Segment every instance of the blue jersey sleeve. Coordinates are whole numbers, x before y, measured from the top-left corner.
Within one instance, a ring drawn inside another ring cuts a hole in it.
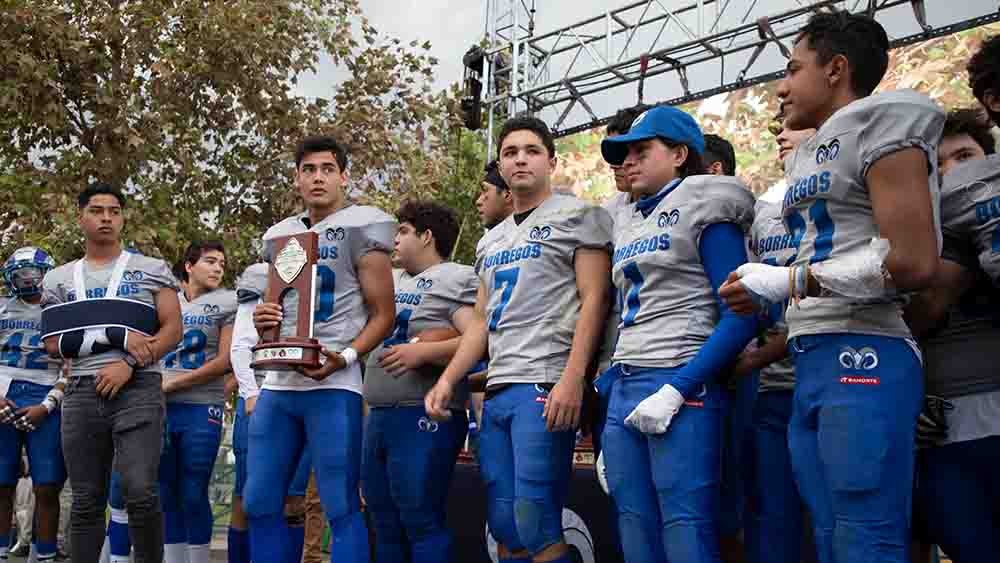
[[[715,293],[720,311],[720,319],[713,332],[694,358],[680,369],[671,383],[687,400],[702,390],[701,386],[714,380],[735,361],[736,357],[757,334],[759,329],[757,315],[739,315],[731,311],[718,296],[718,289],[725,281],[729,274],[748,261],[743,232],[736,224],[727,222],[712,224],[705,229],[699,243],[699,251],[704,269]]]

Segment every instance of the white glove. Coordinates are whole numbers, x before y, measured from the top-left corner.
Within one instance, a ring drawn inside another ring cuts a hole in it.
[[[673,386],[666,384],[656,392],[640,402],[625,420],[626,424],[645,434],[660,434],[665,433],[672,419],[684,403],[684,398]]]
[[[736,272],[740,281],[756,305],[762,308],[766,308],[773,304],[783,302],[790,297],[790,289],[789,267],[775,266],[758,263],[745,263],[737,268]]]

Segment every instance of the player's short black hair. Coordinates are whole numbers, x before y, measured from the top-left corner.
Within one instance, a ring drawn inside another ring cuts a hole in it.
[[[705,149],[702,157],[706,168],[719,161],[722,165],[723,174],[729,176],[734,176],[736,172],[736,161],[734,148],[729,141],[715,134],[706,134],[703,136],[705,143]]]
[[[888,67],[889,39],[883,27],[873,18],[840,10],[830,12],[823,12],[813,15],[799,33],[795,43],[807,39],[809,48],[816,51],[820,64],[827,64],[834,56],[842,55],[847,59],[850,67],[852,89],[857,96],[862,97],[870,95],[882,79]]]
[[[403,203],[397,211],[396,216],[399,223],[410,223],[419,234],[430,230],[434,238],[435,248],[439,255],[446,260],[451,254],[458,238],[459,224],[455,212],[450,208],[434,202],[419,200],[412,200]]]
[[[295,162],[297,169],[306,155],[316,153],[329,151],[333,154],[341,172],[346,171],[348,164],[348,151],[347,147],[338,142],[334,137],[326,135],[316,135],[303,138],[296,147],[295,152]]]
[[[196,264],[205,253],[211,251],[217,251],[225,255],[224,243],[216,239],[209,239],[195,241],[189,244],[182,257],[180,271],[180,280],[187,282],[189,277],[185,267],[188,264]]]
[[[970,59],[967,65],[969,85],[978,101],[986,106],[985,96],[989,90],[996,96],[1000,96],[1000,35],[995,35],[983,41],[979,49]],[[987,111],[994,124],[1000,124],[1000,113],[995,113],[987,107]]]
[[[512,132],[523,130],[527,130],[532,132],[539,136],[548,152],[549,158],[556,157],[556,151],[554,138],[549,128],[545,122],[535,117],[527,116],[520,116],[506,120],[503,125],[499,134],[497,144],[497,154],[499,155],[505,138]]]
[[[510,189],[500,173],[498,160],[493,159],[484,166],[484,176],[483,181],[496,187],[497,192],[501,193]]]
[[[81,209],[85,208],[93,197],[99,195],[110,195],[116,198],[121,208],[125,209],[126,201],[124,194],[118,189],[108,183],[98,182],[89,185],[78,194],[78,207]]]
[[[638,105],[621,109],[611,118],[606,128],[606,133],[608,136],[625,134],[629,131],[636,118],[651,107],[642,103]]]
[[[967,135],[975,141],[983,150],[985,154],[990,155],[996,153],[996,142],[990,131],[991,127],[978,110],[973,108],[953,110],[947,114],[942,135],[942,139],[953,136]]]

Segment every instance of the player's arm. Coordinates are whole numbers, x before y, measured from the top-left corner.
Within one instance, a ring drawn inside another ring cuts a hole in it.
[[[159,330],[152,338],[153,342],[148,345],[153,356],[150,363],[157,361],[165,355],[176,348],[182,337],[182,322],[181,311],[177,291],[169,287],[158,290],[154,297],[159,324]],[[130,338],[134,335],[130,334]]]
[[[395,317],[394,284],[385,282],[392,279],[392,269],[389,254],[382,250],[372,249],[357,260],[357,274],[359,285],[368,313],[368,321],[348,348],[338,351],[322,349],[327,361],[320,367],[314,370],[299,368],[301,374],[316,380],[321,380],[338,370],[344,368],[377,347],[389,334],[393,328]]]
[[[66,370],[61,370],[63,374],[56,382],[40,404],[28,406],[14,410],[7,408],[0,410],[0,422],[14,424],[16,429],[27,432],[33,431],[40,427],[48,415],[60,408],[63,401],[65,388],[68,382],[68,376]],[[4,406],[9,408],[12,404]]]
[[[424,343],[427,349],[426,355],[428,363],[440,366],[447,366],[450,361],[457,351],[463,336],[459,336],[448,340],[438,342]],[[451,318],[452,324],[461,335],[464,335],[475,322],[476,312],[473,306],[466,305],[459,308],[455,311]]]
[[[233,327],[232,340],[230,347],[230,359],[233,373],[237,382],[239,396],[244,399],[247,414],[252,413],[258,396],[260,392],[251,365],[253,356],[252,347],[258,343],[258,335],[254,325],[254,311],[257,301],[250,301],[239,304],[237,310]]]
[[[958,263],[945,259],[940,259],[931,287],[914,295],[904,311],[904,317],[914,336],[919,337],[936,327],[945,318],[950,307],[954,305],[967,290],[971,288],[975,280],[974,274]]]
[[[163,287],[154,294],[154,302],[156,306],[159,328],[156,334],[148,338],[138,333],[130,332],[127,344],[128,350],[138,362],[138,366],[145,366],[155,362],[175,348],[181,339],[182,331],[182,323],[178,292],[173,287]],[[113,399],[125,384],[132,378],[134,368],[123,358],[100,369],[95,376],[95,390],[102,396]],[[142,350],[149,356],[147,362],[133,354],[133,348]]]
[[[581,302],[580,313],[576,323],[573,340],[568,360],[560,379],[550,393],[543,412],[548,430],[553,431],[572,429],[579,425],[583,399],[583,386],[590,363],[598,349],[605,325],[609,307],[608,301],[610,278],[610,255],[606,249],[580,248],[575,252],[574,265],[576,280],[576,288]]]
[[[749,352],[745,352],[741,354],[734,369],[735,375],[744,376],[754,371],[765,367],[783,359],[788,356],[787,345],[788,330],[776,329],[769,329],[763,345]]]
[[[463,333],[467,330],[474,314],[473,307],[466,305],[457,309],[451,319],[453,325],[460,335],[450,339],[434,342],[421,342],[414,338],[410,342],[394,345],[388,348],[383,355],[379,358],[380,364],[386,372],[392,375],[398,375],[425,365],[447,366],[457,350]]]
[[[823,288],[818,273],[821,269],[826,272],[826,283],[841,286],[836,292],[855,297],[874,297],[888,290],[903,292],[919,291],[929,286],[933,280],[939,256],[934,223],[926,153],[917,148],[907,148],[884,156],[870,166],[865,178],[880,238],[888,241],[888,253],[882,258],[874,249],[866,248],[854,256],[831,259],[808,267],[780,267],[749,263],[731,274],[719,292],[735,312],[746,314],[789,297],[820,296]],[[850,272],[851,280],[837,274],[842,271]],[[883,271],[888,273],[888,280],[884,279]]]
[[[451,414],[448,408],[451,400],[454,385],[463,379],[471,368],[483,358],[488,348],[488,334],[485,316],[487,293],[485,285],[480,283],[476,299],[476,304],[456,351],[435,385],[425,397],[425,410],[432,418],[443,420],[450,418]]]
[[[226,374],[230,369],[230,350],[233,332],[233,324],[226,324],[220,330],[218,354],[199,368],[188,373],[179,374],[164,381],[163,386],[164,393],[176,392],[207,383]]]
[[[889,154],[877,161],[869,168],[866,178],[875,221],[882,238],[888,239],[891,248],[883,263],[890,276],[894,288],[900,292],[921,290],[929,286],[934,277],[939,254],[929,182],[929,171],[926,153],[918,148],[909,148]],[[812,282],[809,292],[819,294],[819,285]]]

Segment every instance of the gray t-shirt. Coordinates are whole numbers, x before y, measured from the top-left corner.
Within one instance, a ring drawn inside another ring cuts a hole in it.
[[[313,231],[319,235],[319,253],[314,287],[315,297],[313,336],[330,351],[338,352],[349,346],[368,322],[368,314],[357,275],[357,262],[370,251],[392,252],[397,226],[395,219],[377,208],[358,205],[351,205],[337,211],[316,224],[307,227],[307,214],[303,213],[287,218],[269,229],[263,237],[266,255],[271,259],[282,249],[274,247],[273,238]],[[264,388],[278,390],[343,389],[361,393],[361,373],[356,364],[333,374],[321,381],[312,380],[293,370],[267,370]],[[286,306],[280,331],[282,335],[294,335],[297,319],[296,307]]]
[[[611,218],[605,210],[571,196],[554,194],[539,205],[518,225],[512,215],[488,232],[476,263],[476,271],[487,291],[486,319],[488,332],[490,362],[487,374],[487,387],[511,383],[554,383],[559,380],[567,362],[580,310],[580,300],[576,287],[575,252],[581,248],[611,249]]]
[[[163,260],[149,257],[136,253],[131,253],[116,297],[135,301],[155,307],[155,295],[162,290],[179,291],[179,286],[168,265]],[[77,296],[74,287],[74,268],[77,261],[73,261],[56,268],[47,273],[43,282],[43,305],[45,306],[77,301]],[[126,354],[122,351],[114,349],[109,351],[72,360],[71,376],[91,376],[96,374],[98,370],[122,359]],[[87,298],[104,298],[115,263],[113,261],[95,270],[90,264],[84,264],[83,271]],[[160,367],[157,363],[141,370],[145,372],[160,373]]]
[[[58,362],[50,358],[44,348],[40,333],[42,307],[14,297],[0,297],[0,377],[15,380],[50,386],[55,384],[58,379]]]
[[[479,282],[472,267],[444,261],[415,275],[400,270],[396,275],[395,286],[396,320],[392,334],[368,356],[363,387],[365,402],[374,407],[401,406],[422,406],[424,397],[435,383],[443,368],[427,367],[418,371],[409,371],[397,377],[387,374],[377,361],[389,346],[406,343],[426,329],[452,327],[453,316],[463,306],[474,306]],[[455,408],[463,408],[467,396],[465,392],[456,393],[451,406]]]
[[[840,257],[867,247],[873,238],[879,235],[868,190],[866,175],[873,164],[885,156],[909,148],[917,148],[926,155],[929,170],[928,181],[936,220],[938,215],[939,191],[937,168],[937,149],[944,122],[944,112],[928,97],[910,90],[899,90],[870,96],[843,107],[827,120],[812,138],[800,144],[786,162],[789,189],[784,196],[783,213],[787,231],[800,240],[795,265],[806,265]],[[813,297],[802,300],[800,306],[789,308],[786,315],[791,337],[812,334],[841,333],[867,334],[907,338],[911,334],[902,317],[902,299],[887,297],[865,301],[836,297]]]
[[[750,250],[757,262],[778,266],[787,266],[794,260],[798,241],[785,229],[781,214],[781,205],[777,203],[770,203],[758,200],[755,209],[755,219],[751,229]],[[795,385],[794,362],[790,356],[761,368],[758,392],[779,391],[791,391]],[[782,315],[766,333],[765,338],[779,337],[788,330],[784,318],[784,307],[774,307],[771,312],[776,313],[779,309]]]
[[[188,301],[183,292],[178,293],[181,309],[183,328],[183,337],[176,350],[169,353],[161,359],[164,380],[199,369],[218,355],[221,331],[224,326],[233,325],[237,304],[235,291],[218,289],[199,296],[193,301]],[[224,382],[221,376],[206,383],[166,395],[167,403],[219,404],[224,401]]]
[[[701,235],[708,226],[718,223],[734,223],[746,234],[753,220],[754,197],[736,177],[705,175],[689,176],[668,192],[648,216],[634,209],[617,217],[611,277],[619,293],[621,310],[618,339],[613,362],[645,367],[675,367],[691,361],[712,333],[720,317],[718,303],[702,262],[699,249]]]

